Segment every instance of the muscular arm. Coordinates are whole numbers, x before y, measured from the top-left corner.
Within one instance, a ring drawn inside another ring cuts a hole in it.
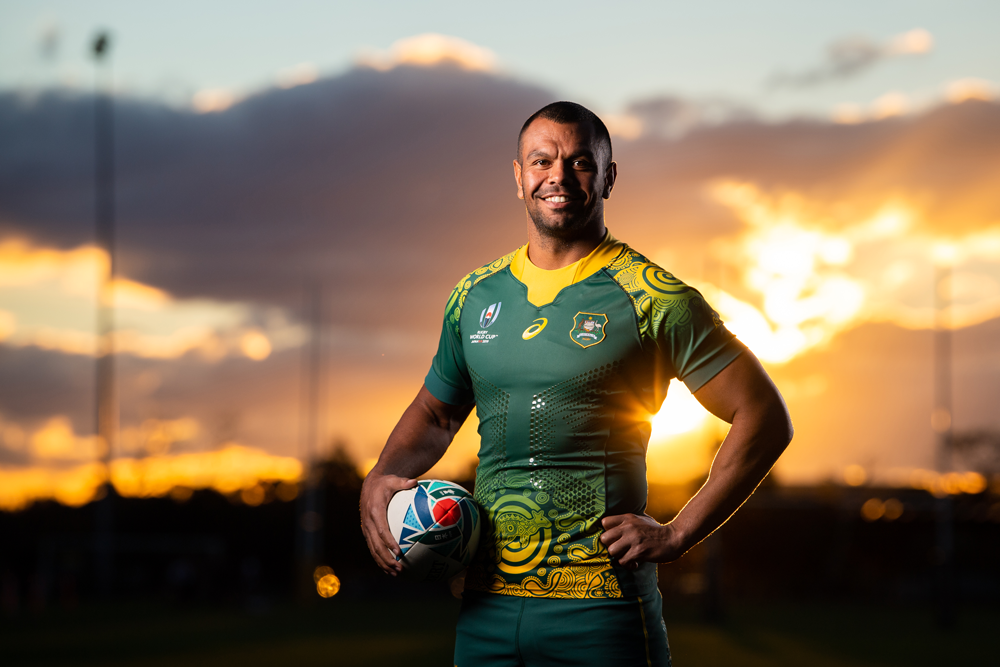
[[[391,496],[400,490],[414,487],[417,482],[414,478],[425,473],[443,456],[455,435],[470,413],[473,405],[455,406],[440,402],[423,386],[402,416],[390,436],[376,464],[364,481],[361,493],[361,516],[362,528],[369,548],[377,564],[386,572],[394,576],[403,568],[395,559],[401,552],[388,527],[386,512]]]
[[[605,531],[601,538],[610,553],[624,566],[633,567],[642,561],[669,562],[677,559],[723,524],[755,490],[792,438],[792,425],[782,397],[755,356],[748,349],[694,394],[701,404],[713,414],[732,425],[714,460],[707,481],[671,522],[661,525],[650,517],[630,514],[606,517],[601,521]]]

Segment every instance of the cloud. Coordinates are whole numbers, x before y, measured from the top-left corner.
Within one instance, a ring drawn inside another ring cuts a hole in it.
[[[201,89],[192,96],[191,104],[194,110],[199,113],[215,113],[224,111],[229,108],[238,101],[238,96],[231,90],[220,88]]]
[[[712,189],[712,195],[735,211],[748,227],[735,237],[718,239],[715,245],[717,260],[729,264],[741,280],[734,288],[753,295],[750,304],[707,282],[703,287],[731,329],[765,361],[785,363],[807,350],[830,343],[836,336],[867,321],[887,321],[906,328],[929,329],[936,327],[939,304],[933,294],[937,263],[948,262],[949,274],[937,287],[948,306],[946,327],[965,328],[1000,317],[1000,226],[948,240],[928,232],[911,232],[911,213],[903,206],[890,204],[870,218],[831,226],[816,219],[823,208],[790,192],[765,196],[750,183],[719,182]]]
[[[497,68],[497,59],[495,54],[490,50],[457,37],[433,33],[427,33],[397,40],[387,51],[372,50],[361,54],[357,59],[357,64],[383,71],[402,66],[432,67],[444,65],[453,66],[469,71],[494,72]]]
[[[866,37],[854,36],[841,39],[830,44],[827,48],[825,61],[818,66],[795,73],[782,72],[771,77],[769,83],[770,87],[804,88],[848,79],[868,71],[878,63],[887,59],[906,56],[925,54],[933,49],[933,37],[928,31],[918,28],[895,36],[882,43],[875,42]]]
[[[314,63],[308,62],[304,62],[278,72],[277,83],[280,88],[286,89],[315,82],[318,77],[318,68]]]
[[[431,325],[442,306],[434,298],[432,310],[423,299],[457,280],[455,267],[425,261],[436,253],[453,254],[470,245],[461,221],[474,221],[483,245],[465,260],[476,265],[490,261],[494,252],[519,243],[520,230],[506,223],[522,216],[509,173],[517,126],[554,96],[536,88],[485,74],[447,67],[362,69],[287,90],[271,89],[252,96],[223,112],[201,115],[125,98],[116,106],[118,161],[118,259],[122,276],[164,291],[177,300],[209,299],[218,302],[252,302],[300,311],[306,282],[323,282],[336,319],[370,327],[406,320]],[[29,102],[9,93],[0,97],[0,234],[18,234],[39,248],[77,249],[91,242],[92,154],[88,97],[53,93]],[[379,288],[394,294],[393,308],[372,308],[371,295],[356,285]],[[455,172],[455,150],[462,150],[463,167]]]
[[[98,349],[95,315],[101,277],[107,274],[110,264],[105,252],[89,245],[67,250],[34,246],[20,238],[0,242],[0,329],[0,339],[10,346],[35,346],[71,354],[94,355]],[[114,349],[119,353],[152,358],[174,358],[195,352],[210,360],[217,360],[227,355],[240,353],[257,360],[267,358],[274,346],[267,333],[254,325],[255,315],[253,305],[238,303],[223,303],[202,299],[176,300],[160,289],[118,275],[102,292],[101,301],[114,308]],[[303,335],[281,321],[268,326],[278,346],[299,345]]]
[[[946,88],[946,99],[952,103],[960,103],[971,100],[990,101],[995,100],[998,96],[999,86],[992,82],[976,78],[964,78],[950,82]]]
[[[678,138],[697,128],[755,119],[755,114],[751,108],[743,104],[723,98],[690,99],[673,96],[659,96],[636,101],[628,105],[623,117],[631,120],[634,129],[632,133],[623,137],[631,140],[641,134],[670,139]]]
[[[217,113],[199,114],[126,98],[117,100],[119,275],[128,282],[131,329],[167,337],[192,322],[207,321],[225,345],[226,357],[125,354],[119,363],[123,429],[140,429],[147,420],[196,420],[200,433],[183,450],[234,441],[279,455],[296,454],[304,330],[306,285],[323,285],[324,360],[331,372],[322,434],[340,433],[353,444],[359,460],[375,455],[423,378],[436,342],[444,301],[458,277],[523,243],[524,208],[514,195],[510,163],[519,124],[556,95],[509,78],[453,66],[400,66],[383,71],[364,67],[296,87],[262,90]],[[1000,178],[1000,104],[972,97],[963,101],[850,125],[806,120],[768,122],[721,103],[666,98],[638,102],[626,111],[644,127],[636,140],[615,139],[620,176],[606,212],[611,231],[696,286],[716,286],[728,317],[780,342],[780,336],[807,337],[783,368],[799,399],[816,400],[822,382],[805,381],[823,372],[803,361],[832,351],[856,331],[905,331],[904,326],[924,326],[932,289],[930,252],[949,247],[956,263],[951,289],[975,322],[989,316],[997,279],[990,254],[1000,213],[994,185]],[[0,277],[12,281],[0,294],[44,288],[91,313],[84,280],[102,260],[92,246],[92,99],[55,92],[28,99],[0,94],[0,243],[20,239],[24,261]],[[84,431],[92,419],[93,358],[11,342],[36,316],[22,304],[1,303],[9,318],[0,356],[0,402],[7,422],[29,435],[60,414]],[[769,261],[786,254],[812,267],[801,275]],[[54,329],[68,309],[47,306],[42,313]],[[878,405],[868,394],[869,412],[855,412],[859,425],[877,418]],[[720,197],[719,184],[744,188],[744,199]],[[815,450],[835,452],[838,443],[816,435]],[[876,241],[870,226],[878,221],[894,232]],[[841,297],[850,284],[861,286],[861,300]],[[854,440],[883,448],[858,427]],[[898,212],[895,229],[885,212]]]

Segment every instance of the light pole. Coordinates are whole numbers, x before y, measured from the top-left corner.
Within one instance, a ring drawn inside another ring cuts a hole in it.
[[[296,589],[302,601],[315,599],[315,589],[311,578],[323,555],[323,491],[322,468],[317,465],[319,456],[318,447],[320,435],[322,429],[320,407],[323,390],[323,327],[322,290],[318,283],[306,286],[306,309],[310,323],[310,336],[308,344],[302,349],[301,442],[305,471],[298,515],[298,538],[297,542],[298,568]]]
[[[99,276],[96,301],[97,339],[95,385],[96,408],[95,426],[106,476],[103,498],[97,503],[95,522],[95,550],[99,593],[106,598],[110,595],[113,585],[114,530],[113,519],[113,503],[114,493],[111,483],[111,461],[117,433],[117,404],[115,387],[113,282],[115,271],[114,119],[113,115],[112,74],[110,59],[110,36],[103,30],[95,38],[92,47],[96,63],[95,88],[95,211],[96,242],[107,258],[107,266]]]

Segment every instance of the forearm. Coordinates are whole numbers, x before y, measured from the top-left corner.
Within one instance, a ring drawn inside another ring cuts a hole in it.
[[[639,562],[671,562],[680,557],[724,523],[754,491],[791,440],[792,426],[784,401],[755,356],[747,350],[693,394],[706,409],[732,426],[713,463],[707,481],[671,522],[664,525],[647,515],[624,514],[602,518],[603,533],[601,540],[611,556],[627,567],[637,567]]]
[[[729,519],[754,491],[773,466],[790,441],[792,435],[791,424],[784,404],[780,402],[756,413],[736,414],[730,431],[714,459],[707,481],[670,524],[679,556],[704,539]]]
[[[415,478],[425,473],[440,459],[471,410],[472,406],[452,406],[438,400],[423,386],[417,396],[404,413],[388,440],[375,466],[366,478],[362,486],[360,503],[362,528],[370,550],[377,564],[387,573],[394,575],[402,569],[398,561],[402,553],[389,528],[386,517],[386,509],[395,492],[415,487]]]

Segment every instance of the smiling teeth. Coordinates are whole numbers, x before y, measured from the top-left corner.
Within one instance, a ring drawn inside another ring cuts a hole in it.
[[[545,200],[550,202],[557,203],[565,203],[568,199],[564,196],[554,196],[545,198]]]

